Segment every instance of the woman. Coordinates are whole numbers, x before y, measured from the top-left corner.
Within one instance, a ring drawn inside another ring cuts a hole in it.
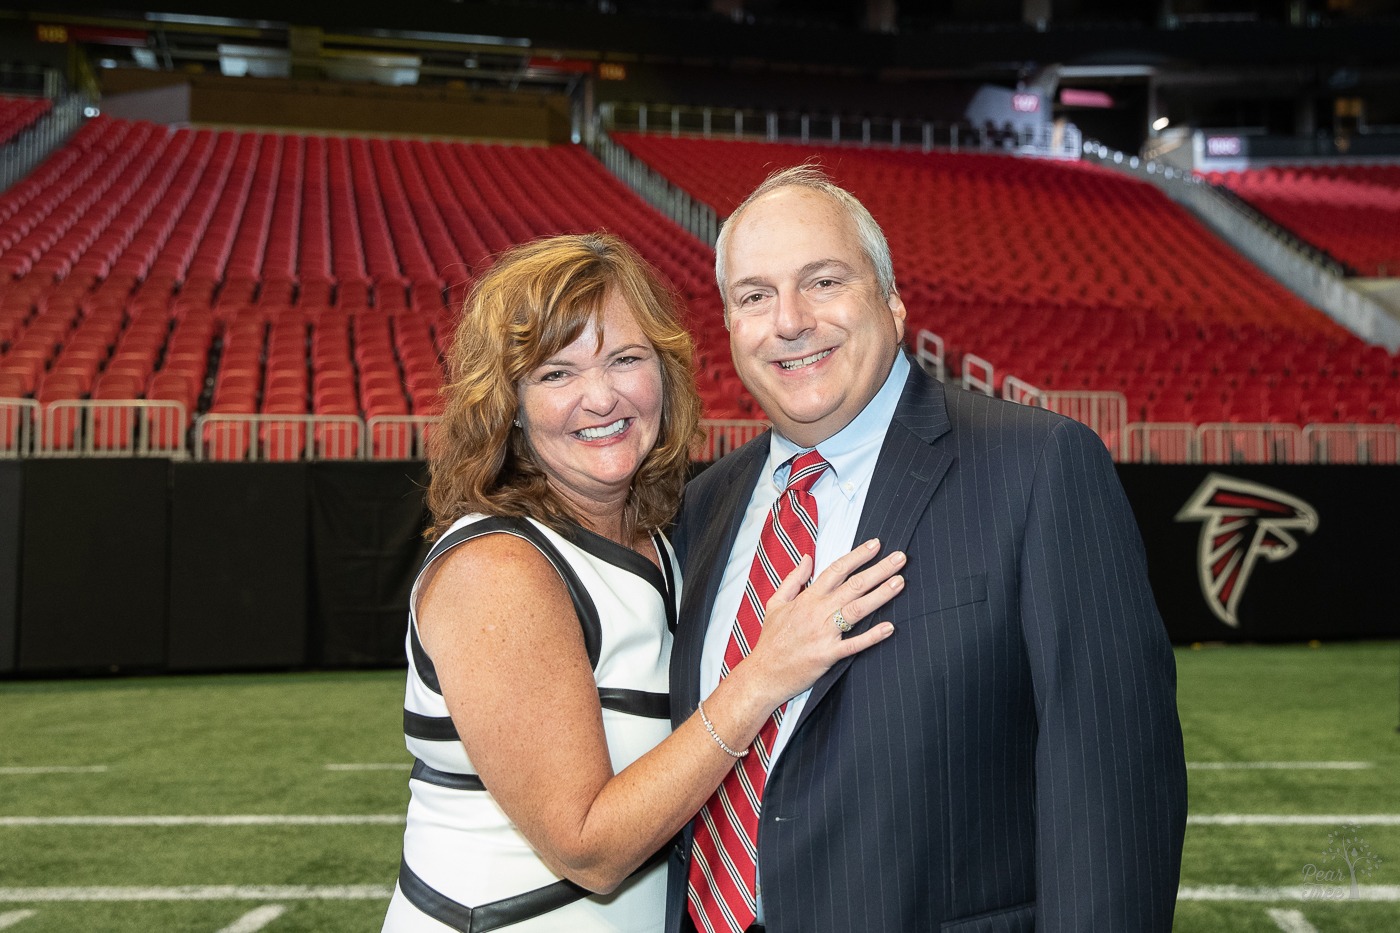
[[[450,353],[446,409],[432,442],[429,499],[439,536],[412,591],[405,724],[408,748],[416,755],[401,874],[385,923],[385,930],[660,930],[664,921],[665,865],[647,863],[708,798],[775,708],[806,688],[835,661],[888,637],[888,623],[845,641],[831,619],[839,607],[848,621],[863,618],[898,591],[898,554],[846,579],[875,552],[868,545],[851,552],[803,591],[812,564],[806,557],[770,602],[760,642],[703,703],[703,712],[669,733],[668,658],[680,587],[676,558],[659,530],[675,513],[697,427],[699,405],[690,371],[691,345],[666,288],[628,246],[611,236],[587,235],[542,240],[509,251],[475,286]]]

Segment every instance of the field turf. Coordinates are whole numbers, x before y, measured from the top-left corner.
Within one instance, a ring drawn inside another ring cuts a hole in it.
[[[402,673],[369,672],[0,682],[0,928],[23,933],[54,931],[377,931],[399,859],[408,765],[401,734]],[[1396,730],[1400,644],[1368,643],[1309,646],[1237,646],[1178,650],[1179,703],[1190,770],[1192,825],[1188,828],[1176,929],[1183,931],[1400,931],[1400,734]],[[1347,884],[1304,887],[1306,866],[1346,872],[1340,862],[1324,860],[1335,817],[1366,816],[1357,833],[1374,859],[1354,901]],[[95,826],[53,817],[211,817],[167,825],[113,820]],[[1209,820],[1231,815],[1268,815],[1263,825]],[[1259,767],[1256,763],[1330,763],[1328,767]],[[283,818],[350,817],[330,823]]]

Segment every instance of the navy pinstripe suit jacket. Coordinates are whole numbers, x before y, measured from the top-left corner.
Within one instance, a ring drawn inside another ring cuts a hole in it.
[[[1186,778],[1175,696],[1174,660],[1148,584],[1141,538],[1105,447],[1089,428],[1061,416],[942,386],[914,366],[884,442],[855,541],[879,536],[885,550],[904,549],[909,556],[906,590],[873,618],[895,621],[893,637],[830,670],[816,684],[789,743],[768,779],[757,844],[766,922],[775,933],[1066,930],[1138,933],[1171,928],[1186,814]],[[705,471],[688,486],[676,536],[686,581],[671,669],[673,719],[678,724],[695,711],[704,631],[737,528],[768,450],[766,434]],[[689,838],[672,851],[667,930],[674,933],[683,914]]]

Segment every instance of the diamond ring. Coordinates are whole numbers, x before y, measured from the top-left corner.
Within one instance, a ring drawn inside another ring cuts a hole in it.
[[[842,609],[838,608],[833,615],[833,621],[840,632],[844,634],[849,632],[853,628],[855,623],[845,619]]]

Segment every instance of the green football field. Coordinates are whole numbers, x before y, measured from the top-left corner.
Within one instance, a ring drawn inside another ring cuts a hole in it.
[[[408,764],[401,737],[402,673],[369,672],[0,683],[0,928],[18,931],[361,931],[377,930],[397,870]],[[1178,931],[1400,931],[1400,734],[1396,730],[1400,644],[1371,643],[1280,647],[1212,647],[1179,650],[1179,702],[1190,769],[1191,824],[1187,831]],[[1354,899],[1336,835],[1349,820],[1357,824],[1346,836],[1360,882]]]

